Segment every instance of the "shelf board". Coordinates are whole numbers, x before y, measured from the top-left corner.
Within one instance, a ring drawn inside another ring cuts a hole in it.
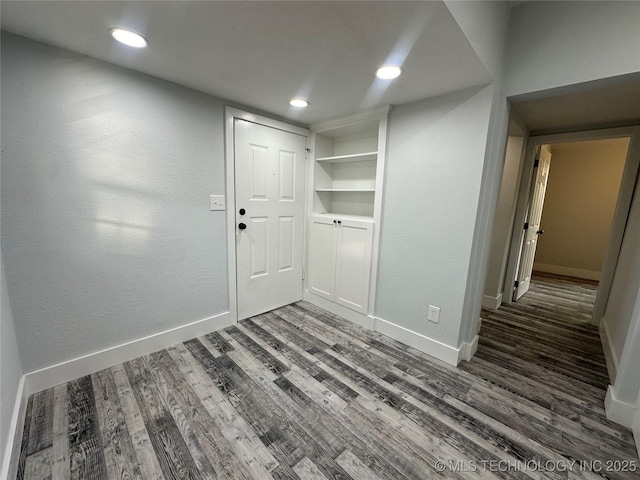
[[[316,188],[315,191],[318,192],[354,192],[375,193],[375,189],[374,188],[370,189],[352,188]]]
[[[325,157],[317,158],[316,161],[318,162],[331,163],[351,163],[367,161],[376,160],[377,156],[377,150],[372,152],[367,152],[354,154]]]
[[[341,220],[354,220],[370,222],[374,223],[374,218],[371,216],[355,215],[335,213],[322,213],[316,212],[312,214],[315,216],[320,216],[329,217]]]

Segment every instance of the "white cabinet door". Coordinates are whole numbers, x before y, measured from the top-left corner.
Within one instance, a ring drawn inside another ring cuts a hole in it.
[[[309,235],[308,276],[308,288],[310,292],[330,300],[334,300],[336,249],[336,240],[337,226],[334,219],[322,217],[312,216]]]
[[[371,255],[374,223],[329,216],[313,216],[310,223],[308,266],[309,273],[307,285],[310,292],[364,314],[368,314],[368,303],[371,268]]]
[[[350,308],[367,315],[371,266],[371,251],[373,232],[373,223],[350,220],[340,220],[337,230],[335,290],[335,302]]]

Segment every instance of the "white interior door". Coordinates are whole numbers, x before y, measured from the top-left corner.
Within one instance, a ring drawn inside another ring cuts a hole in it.
[[[540,150],[540,155],[534,176],[535,180],[529,205],[529,210],[526,227],[524,233],[523,243],[517,273],[517,282],[514,292],[514,300],[517,300],[528,291],[532,274],[538,235],[542,233],[540,226],[549,173],[551,158],[551,152],[544,146]]]
[[[236,223],[237,300],[239,319],[247,318],[302,299],[302,278],[305,164],[305,136],[238,119],[234,120]]]

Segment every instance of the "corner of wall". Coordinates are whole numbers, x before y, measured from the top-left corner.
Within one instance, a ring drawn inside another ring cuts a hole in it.
[[[7,479],[16,478],[17,474],[22,436],[24,426],[27,403],[29,394],[27,389],[25,376],[22,375],[18,388],[13,408],[13,412],[10,423],[7,437],[7,442],[4,452],[2,452],[3,463],[0,467],[0,478]]]
[[[640,395],[637,402],[637,409],[633,426],[632,425],[632,430],[636,445],[637,453],[640,459]]]
[[[605,410],[607,419],[619,424],[628,428],[632,428],[637,417],[639,410],[637,405],[633,405],[620,401],[617,397],[614,389],[612,385],[609,385],[605,399]]]
[[[618,365],[618,357],[611,342],[608,332],[607,320],[606,317],[602,317],[599,327],[599,331],[605,359],[605,361],[610,382],[613,386],[617,375]]]
[[[496,310],[499,308],[502,303],[502,299],[503,295],[501,292],[497,297],[487,295],[483,295],[482,303],[482,307],[487,309]]]

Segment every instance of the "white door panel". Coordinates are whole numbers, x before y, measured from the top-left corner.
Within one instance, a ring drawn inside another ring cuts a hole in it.
[[[305,137],[262,125],[236,119],[234,123],[236,198],[236,224],[237,286],[238,316],[242,319],[300,300],[302,295],[303,216],[304,204]],[[245,209],[245,215],[240,215],[240,209]],[[244,224],[247,228],[239,229],[240,224]]]
[[[541,150],[538,166],[534,173],[535,177],[535,181],[531,198],[527,223],[528,227],[525,231],[520,260],[518,268],[517,279],[518,283],[514,293],[514,300],[518,299],[528,291],[531,279],[537,244],[537,239],[540,231],[540,227],[550,167],[551,157],[551,152],[543,147]]]

